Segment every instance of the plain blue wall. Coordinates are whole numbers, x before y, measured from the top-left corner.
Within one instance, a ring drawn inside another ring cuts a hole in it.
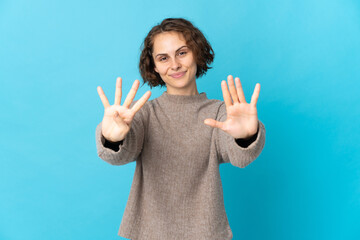
[[[360,239],[360,147],[359,143],[360,35],[360,3],[354,0],[250,1],[241,0],[221,1],[59,1],[34,0],[30,1],[1,0],[0,5],[0,86],[1,126],[0,151],[0,239],[12,240],[35,239],[121,239],[117,234],[131,186],[135,163],[117,167],[107,164],[97,156],[95,142],[95,127],[103,118],[103,107],[96,90],[99,84],[113,103],[116,76],[123,76],[126,95],[135,79],[141,79],[137,68],[141,43],[151,27],[167,17],[186,17],[202,30],[212,45],[216,54],[212,69],[198,81],[198,90],[207,93],[208,97],[223,100],[220,83],[229,74],[240,77],[248,102],[257,82],[261,84],[258,106],[259,119],[265,124],[267,132],[265,148],[259,158],[243,170],[226,163],[220,167],[224,190],[225,206],[235,239],[272,239],[280,240],[297,239]],[[159,96],[166,88],[152,89],[151,99]],[[138,92],[136,99],[151,88],[143,85]]]

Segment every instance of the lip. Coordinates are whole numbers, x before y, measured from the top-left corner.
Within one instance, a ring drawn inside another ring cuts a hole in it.
[[[186,71],[182,72],[176,73],[174,74],[169,75],[174,78],[179,78],[185,75]]]

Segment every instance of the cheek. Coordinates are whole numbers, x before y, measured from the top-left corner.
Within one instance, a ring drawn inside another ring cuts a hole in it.
[[[158,73],[159,73],[159,68],[155,63],[154,65],[154,71]]]
[[[166,68],[163,66],[158,68],[159,74],[163,75],[166,74]]]
[[[156,66],[155,64],[155,71],[161,75],[165,73],[166,73],[166,67],[164,65],[160,65]]]
[[[188,59],[188,66],[192,68],[196,68],[197,65],[195,59],[192,57]]]
[[[194,76],[196,75],[197,71],[197,65],[194,61],[191,66],[192,72]]]
[[[195,61],[191,63],[191,68],[193,68],[196,73],[197,69],[197,65]]]

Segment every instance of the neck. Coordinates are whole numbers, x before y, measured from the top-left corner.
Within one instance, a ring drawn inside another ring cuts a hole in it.
[[[205,92],[203,92],[197,95],[180,95],[168,94],[167,91],[164,91],[162,95],[158,98],[162,103],[167,104],[173,103],[178,104],[190,104],[199,103],[207,100],[207,97]]]
[[[167,87],[167,88],[166,92],[171,95],[187,95],[185,96],[199,95],[199,93],[197,89],[197,87],[195,84],[194,87],[185,89],[186,88],[182,89],[175,89]]]

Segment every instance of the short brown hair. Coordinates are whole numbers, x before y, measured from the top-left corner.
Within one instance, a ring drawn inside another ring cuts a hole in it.
[[[155,87],[159,85],[164,87],[165,83],[161,78],[159,74],[155,70],[155,65],[152,54],[153,50],[154,39],[156,35],[165,32],[175,31],[183,35],[189,48],[193,51],[195,60],[197,64],[197,69],[196,76],[197,78],[205,74],[207,70],[213,68],[209,66],[213,61],[215,55],[213,50],[210,44],[200,30],[194,26],[191,22],[182,18],[166,18],[159,24],[153,27],[148,34],[144,40],[142,47],[140,58],[139,66],[139,70],[144,82],[148,84],[150,88]]]

